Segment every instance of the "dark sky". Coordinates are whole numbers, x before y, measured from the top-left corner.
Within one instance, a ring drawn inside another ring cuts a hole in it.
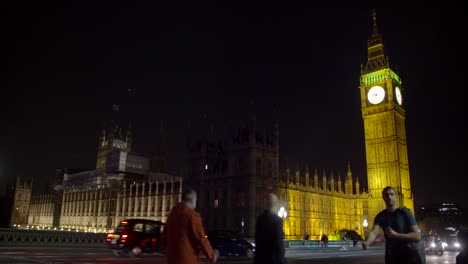
[[[280,129],[280,165],[308,167],[344,173],[349,160],[354,174],[366,187],[365,157],[359,89],[360,65],[366,61],[368,39],[372,27],[371,9],[376,7],[378,23],[391,64],[403,80],[411,180],[417,206],[441,202],[456,202],[467,208],[465,189],[467,132],[465,126],[466,51],[464,15],[459,7],[439,5],[434,7],[387,4],[319,7],[314,1],[295,2],[294,6],[255,3],[232,5],[204,4],[199,1],[171,6],[151,4],[110,2],[87,5],[67,2],[59,5],[28,4],[7,9],[6,50],[7,75],[2,86],[0,145],[0,186],[17,176],[34,177],[39,190],[52,180],[56,168],[71,167],[95,168],[98,135],[104,121],[109,119],[112,104],[121,104],[120,113],[134,127],[135,151],[147,156],[154,147],[161,119],[165,122],[170,141],[170,169],[177,172],[182,161],[187,123],[199,124],[204,117],[218,127],[228,120],[246,120],[249,111],[255,111],[259,124],[271,129],[274,120],[278,120]]]

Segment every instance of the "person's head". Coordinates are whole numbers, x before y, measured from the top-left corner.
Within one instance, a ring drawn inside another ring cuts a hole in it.
[[[388,186],[384,188],[382,192],[382,197],[387,207],[391,207],[396,206],[397,197],[396,196],[396,192],[394,188],[390,186]]]
[[[193,209],[196,208],[197,196],[195,190],[191,189],[186,189],[182,194],[182,200],[186,206]]]
[[[268,209],[274,213],[277,213],[279,210],[279,202],[278,197],[277,195],[273,193],[269,193],[268,196],[267,200],[268,204]]]

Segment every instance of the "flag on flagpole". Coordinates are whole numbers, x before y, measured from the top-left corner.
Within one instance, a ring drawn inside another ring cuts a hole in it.
[[[114,104],[112,106],[112,110],[118,112],[119,112],[120,105]]]

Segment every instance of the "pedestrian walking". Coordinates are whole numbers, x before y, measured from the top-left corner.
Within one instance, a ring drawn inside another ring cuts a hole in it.
[[[203,252],[204,254],[212,263],[216,263],[218,257],[214,253],[211,245],[205,234],[200,214],[195,210],[196,206],[197,196],[196,192],[191,189],[183,191],[182,198],[182,202],[172,208],[168,216],[165,227],[162,234],[162,243],[166,252],[167,264],[198,264],[200,253]]]
[[[258,216],[256,223],[255,237],[256,251],[254,261],[255,264],[286,264],[284,241],[283,224],[283,219],[278,216],[279,207],[279,203],[277,195],[269,192],[268,197],[268,207],[262,214]]]
[[[303,239],[304,241],[303,242],[304,246],[307,246],[309,238],[309,234],[306,232],[304,235]]]

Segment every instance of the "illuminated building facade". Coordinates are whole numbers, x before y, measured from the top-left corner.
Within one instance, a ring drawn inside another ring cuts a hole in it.
[[[369,216],[370,226],[372,226],[374,218],[385,206],[382,197],[382,190],[387,186],[391,186],[396,189],[399,200],[399,206],[408,207],[414,214],[414,204],[410,181],[405,121],[405,113],[403,95],[404,90],[401,78],[391,69],[388,57],[385,52],[382,37],[378,31],[375,12],[373,12],[373,31],[368,43],[368,56],[366,65],[361,67],[360,90],[362,115],[364,123],[366,158],[369,199]]]
[[[151,159],[158,159],[157,171],[150,169],[150,159],[137,154],[125,151],[131,147],[131,140],[127,131],[126,141],[122,141],[121,133],[115,134],[120,130],[118,126],[109,128],[109,132],[103,132],[99,143],[97,168],[93,170],[75,169],[59,169],[56,173],[56,178],[52,193],[31,196],[32,184],[27,185],[20,183],[18,179],[15,191],[15,207],[10,222],[10,226],[32,226],[44,228],[60,228],[74,230],[86,230],[96,232],[104,232],[114,228],[123,218],[139,218],[157,220],[165,222],[169,212],[181,199],[183,184],[183,178],[160,171],[167,166],[164,162],[168,159],[161,156],[161,150],[157,155],[153,155]],[[120,142],[125,142],[124,146],[115,144]]]
[[[306,232],[313,239],[340,229],[356,230],[360,234],[364,234],[362,223],[367,219],[370,228],[375,215],[385,207],[381,194],[383,188],[389,185],[395,187],[400,197],[399,204],[414,211],[409,172],[408,155],[405,126],[404,91],[400,77],[392,70],[384,50],[382,38],[377,29],[375,13],[373,31],[368,43],[368,56],[366,65],[362,66],[360,81],[361,108],[364,125],[368,187],[366,192],[361,187],[357,177],[353,176],[350,164],[336,175],[330,170],[328,175],[324,171],[320,176],[316,169],[312,175],[307,166],[301,171],[298,164],[293,174],[289,168],[279,169],[279,124],[268,130],[259,130],[254,117],[247,124],[231,128],[220,133],[208,125],[203,125],[210,130],[191,138],[196,134],[188,130],[187,157],[184,179],[163,173],[167,168],[167,147],[157,149],[149,160],[131,154],[132,138],[130,129],[125,134],[116,124],[101,133],[98,150],[97,170],[74,173],[66,177],[58,178],[55,188],[56,192],[53,203],[53,216],[50,220],[50,197],[38,198],[41,202],[32,199],[29,220],[30,224],[47,222],[54,226],[66,226],[72,228],[107,228],[115,226],[120,217],[138,217],[164,221],[171,207],[181,199],[183,184],[193,188],[198,192],[198,207],[206,229],[228,229],[241,231],[247,236],[254,236],[256,217],[265,209],[268,191],[277,193],[287,213],[284,224],[286,239],[301,239]]]
[[[353,178],[352,172],[349,163],[343,181],[340,174],[336,179],[332,171],[328,177],[324,171],[320,178],[316,169],[312,177],[307,167],[302,175],[298,169],[296,169],[293,176],[287,168],[285,174],[286,177],[281,178],[279,189],[280,200],[287,201],[286,206],[288,214],[285,219],[284,228],[286,238],[301,239],[305,233],[309,234],[312,239],[320,239],[321,234],[329,234],[337,230],[353,230],[362,235],[364,234],[362,223],[367,217],[367,201],[368,195],[365,191],[360,191],[360,186],[358,178]]]
[[[190,140],[188,146],[188,164],[190,164],[186,177],[187,184],[196,190],[199,195],[198,206],[207,229],[227,229],[239,231],[250,237],[254,235],[256,218],[266,207],[267,196],[268,192],[276,192],[287,213],[284,225],[286,239],[301,239],[306,232],[314,239],[319,239],[320,235],[327,234],[340,229],[355,230],[363,235],[362,222],[367,214],[367,193],[359,191],[360,187],[358,179],[353,177],[349,164],[343,182],[339,174],[336,180],[332,173],[328,178],[324,171],[320,179],[316,170],[312,177],[307,168],[302,175],[298,167],[293,175],[289,172],[289,168],[279,171],[279,128],[276,124],[271,132],[261,131],[257,128],[255,118],[247,125],[232,129],[221,136],[211,132],[197,139]]]
[[[16,225],[25,226],[28,224],[28,214],[30,206],[31,195],[32,191],[32,182],[22,181],[17,177],[15,186],[13,190],[14,191],[13,202],[12,210],[10,218],[10,223],[15,223]]]
[[[107,179],[100,184],[66,187],[63,190],[63,195],[62,210],[60,222],[60,226],[80,229],[93,228],[98,230],[104,228],[108,229],[115,227],[123,218],[139,218],[157,220],[165,222],[170,209],[181,200],[181,195],[183,182],[182,178],[166,174],[156,173],[152,173],[144,180],[138,180],[133,177],[127,177],[127,175],[104,175]]]
[[[278,126],[269,134],[256,130],[255,120],[248,126],[242,127],[225,137],[218,138],[212,133],[207,133],[198,139],[189,141],[189,167],[187,180],[191,186],[196,187],[200,195],[200,210],[205,217],[207,229],[213,229],[223,227],[242,231],[253,236],[255,219],[266,205],[266,195],[270,190],[278,193],[288,214],[284,225],[286,237],[290,239],[301,239],[306,232],[317,240],[322,233],[328,234],[339,229],[355,230],[364,235],[363,222],[372,227],[374,216],[385,207],[381,193],[384,187],[393,186],[398,192],[400,206],[405,206],[414,212],[413,198],[410,182],[403,96],[404,89],[400,78],[390,67],[389,61],[384,51],[383,40],[377,29],[375,11],[373,17],[373,30],[368,43],[368,56],[366,65],[362,67],[360,81],[361,110],[364,123],[368,192],[361,190],[357,178],[353,178],[349,164],[342,182],[339,174],[337,181],[332,173],[328,176],[323,173],[321,181],[316,170],[312,181],[307,167],[301,175],[298,168],[292,176],[288,167],[281,171],[278,164],[279,156]]]
[[[30,208],[27,214],[28,220],[23,225],[46,227],[52,227],[68,229],[90,230],[100,232],[105,232],[115,227],[123,218],[139,218],[165,221],[171,208],[181,201],[181,197],[183,182],[182,178],[162,173],[150,173],[144,178],[120,174],[108,174],[100,170],[82,172],[77,175],[69,175],[81,178],[89,178],[80,185],[68,185],[66,181],[64,185],[55,187],[57,193],[33,196],[29,204]],[[54,211],[59,205],[56,201],[57,195],[61,195],[60,213],[55,216]],[[12,218],[11,226],[20,222]]]

